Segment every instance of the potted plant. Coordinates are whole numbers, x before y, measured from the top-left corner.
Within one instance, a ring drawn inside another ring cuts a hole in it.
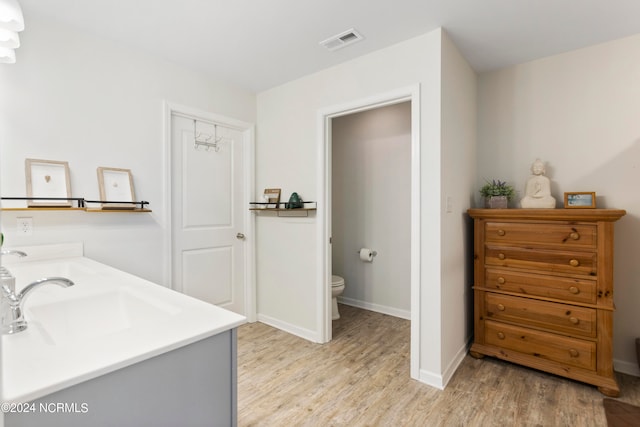
[[[485,185],[480,190],[481,195],[485,198],[485,208],[508,208],[508,202],[512,199],[515,194],[515,192],[512,186],[507,184],[506,181],[492,180],[491,182],[487,181]]]

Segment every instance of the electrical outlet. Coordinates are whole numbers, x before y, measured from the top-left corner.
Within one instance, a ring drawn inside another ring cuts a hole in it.
[[[17,231],[18,235],[27,236],[31,236],[33,233],[33,219],[30,217],[17,217]]]

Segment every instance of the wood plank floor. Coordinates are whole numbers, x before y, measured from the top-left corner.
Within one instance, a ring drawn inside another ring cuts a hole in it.
[[[467,355],[444,392],[409,378],[410,321],[347,306],[340,305],[341,319],[334,322],[333,341],[323,345],[315,344],[260,323],[246,324],[238,329],[238,426],[539,426],[607,426],[601,395],[594,387],[490,358],[476,360]],[[640,378],[618,374],[621,391],[620,401],[640,406]]]

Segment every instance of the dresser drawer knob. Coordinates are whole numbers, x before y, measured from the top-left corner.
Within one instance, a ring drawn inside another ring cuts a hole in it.
[[[500,260],[504,260],[506,257],[504,253],[500,253],[499,252],[498,257]]]
[[[577,325],[579,324],[579,319],[575,317],[570,317],[570,319],[569,319],[572,324]]]
[[[503,311],[505,310],[505,306],[502,304],[498,304],[497,306],[498,310]]]
[[[570,293],[574,294],[578,294],[580,291],[577,287],[573,286],[572,285],[569,289]]]
[[[576,267],[580,265],[579,261],[575,259],[571,259],[569,262],[569,263],[572,267]]]
[[[577,232],[573,232],[570,234],[570,238],[574,240],[578,240],[580,238],[580,234]]]
[[[497,232],[497,233],[499,236],[503,236],[507,233],[504,230],[500,229]]]
[[[499,284],[504,284],[506,281],[504,277],[499,277],[498,276],[497,281]]]
[[[579,352],[575,349],[571,348],[570,350],[569,348],[569,353],[571,357],[575,358],[579,356]]]
[[[498,338],[502,340],[505,339],[505,334],[502,332],[498,332],[497,334]]]

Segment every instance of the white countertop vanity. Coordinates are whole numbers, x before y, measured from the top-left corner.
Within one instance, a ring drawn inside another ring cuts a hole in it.
[[[74,287],[46,286],[33,291],[23,307],[28,328],[22,332],[2,336],[2,401],[15,404],[14,409],[23,411],[5,413],[5,426],[36,425],[197,425],[233,425],[236,421],[236,328],[247,320],[242,316],[150,282],[82,256],[82,245],[75,244],[44,247],[19,248],[29,255],[20,259],[3,258],[3,263],[16,278],[16,291],[43,277],[66,277],[74,282]]]

